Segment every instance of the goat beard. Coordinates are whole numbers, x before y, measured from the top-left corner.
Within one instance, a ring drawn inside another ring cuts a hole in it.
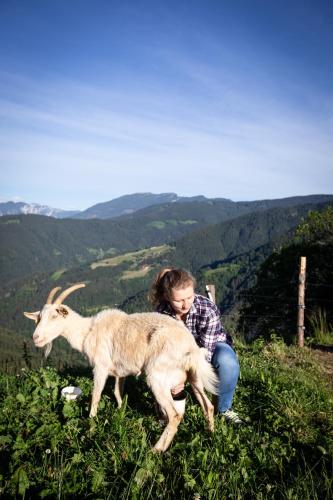
[[[47,344],[46,345],[44,353],[45,358],[47,358],[49,355],[52,349],[52,342],[51,342]]]

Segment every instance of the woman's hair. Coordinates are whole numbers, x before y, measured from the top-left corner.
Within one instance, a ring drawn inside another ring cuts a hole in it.
[[[155,305],[159,305],[168,301],[171,295],[172,289],[181,289],[193,284],[194,289],[196,285],[196,281],[191,273],[183,269],[169,268],[163,268],[157,275],[154,280],[149,293],[149,299],[151,303]]]

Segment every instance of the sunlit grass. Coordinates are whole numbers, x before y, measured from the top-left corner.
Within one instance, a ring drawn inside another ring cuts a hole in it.
[[[134,252],[129,252],[113,257],[97,261],[91,264],[91,269],[95,269],[99,267],[107,267],[109,266],[114,267],[119,265],[125,262],[133,263],[137,263],[142,261],[150,257],[156,257],[162,255],[170,250],[171,247],[167,245],[160,245],[162,246],[153,247],[146,249],[141,250]]]
[[[332,325],[328,323],[326,313],[326,311],[320,308],[311,314],[310,319],[309,317],[311,332],[311,342],[324,345],[333,345],[333,329]]]
[[[59,280],[63,273],[67,271],[66,270],[65,268],[58,270],[54,272],[51,276],[51,280],[54,281],[55,281]]]
[[[130,270],[126,271],[122,274],[120,279],[125,279],[123,280],[130,279],[141,278],[147,275],[151,268],[150,266],[146,265],[147,266],[142,266],[141,269],[134,270]]]
[[[1,375],[0,380],[0,451],[1,455],[0,494],[10,498],[20,495],[30,498],[68,498],[175,499],[241,499],[245,498],[328,499],[332,497],[333,416],[332,394],[322,378],[316,361],[309,351],[286,347],[282,342],[276,340],[269,345],[259,341],[250,347],[238,343],[237,350],[241,365],[241,378],[235,397],[234,407],[247,421],[247,425],[235,428],[226,424],[220,417],[216,416],[216,430],[213,435],[207,432],[201,409],[189,394],[185,419],[181,424],[170,449],[162,456],[152,453],[151,449],[162,431],[155,417],[153,398],[143,379],[128,379],[125,401],[121,410],[116,408],[110,380],[103,394],[97,418],[89,420],[88,415],[93,378],[70,371],[60,374],[52,368],[35,371],[22,371],[19,376]],[[83,396],[75,402],[64,401],[60,396],[61,388],[71,384],[81,386]]]

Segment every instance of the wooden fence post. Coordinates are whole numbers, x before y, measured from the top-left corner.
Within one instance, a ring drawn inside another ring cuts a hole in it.
[[[298,347],[304,347],[304,321],[305,299],[305,289],[306,267],[306,257],[301,257],[300,260],[299,284],[298,291],[298,312],[297,327],[297,331]]]
[[[212,302],[216,303],[215,285],[211,284],[207,284],[206,287],[206,294],[207,296]]]

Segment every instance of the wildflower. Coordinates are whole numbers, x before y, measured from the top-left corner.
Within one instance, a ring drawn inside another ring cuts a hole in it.
[[[46,449],[45,452],[46,454],[50,454],[51,452],[51,450],[50,449]]]

